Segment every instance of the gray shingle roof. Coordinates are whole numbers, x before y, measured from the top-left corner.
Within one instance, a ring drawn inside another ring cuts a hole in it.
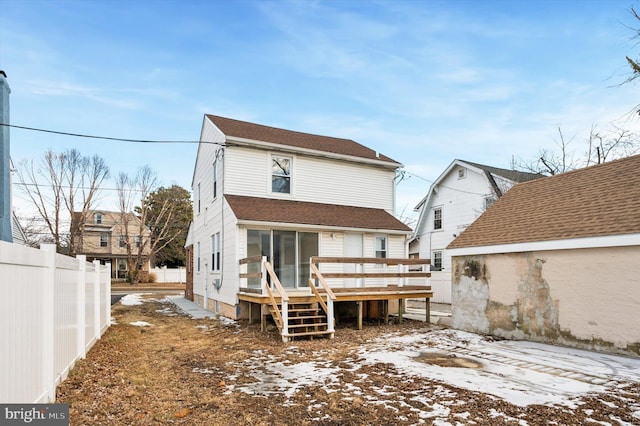
[[[271,143],[344,155],[395,163],[400,166],[396,161],[356,142],[352,140],[311,134],[262,125],[213,115],[208,114],[205,116],[227,136]]]
[[[261,198],[235,195],[224,195],[226,199],[237,218],[243,220],[264,222],[314,225],[347,228],[387,230],[409,232],[410,228],[385,210],[381,209],[307,202]]]
[[[553,176],[517,184],[474,222],[449,245],[448,249],[567,239],[640,233],[640,155],[626,158]]]

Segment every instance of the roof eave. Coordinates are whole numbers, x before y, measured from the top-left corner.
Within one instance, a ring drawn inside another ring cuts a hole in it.
[[[462,247],[447,249],[448,253],[452,256],[484,255],[491,254],[560,250],[614,247],[640,246],[640,233],[626,234],[556,240],[487,245],[483,246]]]
[[[393,161],[387,161],[379,159],[372,159],[363,157],[340,154],[320,150],[316,150],[288,145],[236,137],[227,135],[227,146],[232,146],[234,143],[242,146],[259,147],[257,148],[285,151],[323,157],[368,164],[380,166],[395,169],[403,167],[403,164]]]
[[[354,232],[359,232],[382,233],[400,235],[409,235],[413,232],[410,230],[384,229],[352,227],[346,227],[331,225],[305,224],[278,222],[274,222],[254,220],[248,220],[238,219],[236,224],[244,226],[259,226],[282,229],[287,228],[292,229],[321,230],[347,232],[353,231]]]

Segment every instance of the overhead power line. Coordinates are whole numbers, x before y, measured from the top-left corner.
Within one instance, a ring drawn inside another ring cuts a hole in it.
[[[2,126],[19,129],[68,136],[95,139],[116,141],[134,143],[146,143],[169,144],[198,144],[200,143],[224,146],[224,144],[216,142],[193,140],[151,140],[139,139],[121,138],[75,133],[58,131],[22,126],[0,123],[0,126]]]

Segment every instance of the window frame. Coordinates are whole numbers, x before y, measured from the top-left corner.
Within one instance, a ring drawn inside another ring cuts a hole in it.
[[[441,250],[434,250],[432,251],[431,260],[431,271],[438,271],[438,272],[443,270],[443,251]],[[438,265],[439,262],[439,267]]]
[[[220,232],[211,235],[211,257],[212,271],[217,272],[221,271],[221,245]]]
[[[269,177],[270,193],[274,194],[283,195],[293,195],[293,178],[292,180],[294,158],[291,156],[281,155],[275,154],[271,154],[270,158]],[[277,160],[286,160],[289,162],[288,167],[288,174],[282,174],[274,173],[274,166]],[[287,187],[288,191],[279,191],[274,189],[274,179],[282,179],[287,180],[288,184]]]
[[[217,197],[217,182],[218,178],[217,174],[217,159],[213,162],[212,167],[212,192],[214,201]]]
[[[99,246],[102,247],[109,247],[108,243],[109,239],[109,234],[106,232],[102,232],[100,233],[99,242]]]
[[[433,210],[433,229],[436,230],[442,230],[443,228],[443,211],[442,207],[435,207]]]
[[[196,261],[197,267],[196,271],[199,272],[201,271],[201,264],[200,253],[201,255],[200,246],[200,242],[197,242],[196,245]]]
[[[376,235],[374,238],[374,254],[376,258],[384,258],[384,259],[388,258],[388,237],[385,235]],[[379,245],[379,242],[382,242],[382,245]]]

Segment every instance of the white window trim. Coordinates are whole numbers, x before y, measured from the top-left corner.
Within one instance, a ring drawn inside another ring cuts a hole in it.
[[[218,175],[217,168],[218,170],[217,163],[217,159],[213,162],[212,169],[212,186],[213,186],[212,190],[213,200],[217,199],[218,187],[217,182],[218,184]]]
[[[268,169],[267,184],[269,194],[276,196],[285,197],[289,197],[293,196],[294,192],[294,170],[295,156],[289,155],[284,155],[275,153],[271,153],[268,157]],[[272,184],[273,172],[273,161],[277,158],[287,159],[290,161],[289,180],[289,193],[278,192],[274,192]]]
[[[433,214],[431,222],[432,228],[435,232],[443,231],[444,228],[443,223],[443,206],[437,206],[432,208],[432,212]],[[436,211],[440,210],[440,227],[438,228],[435,227],[436,215]]]
[[[381,258],[389,258],[389,239],[387,235],[375,235],[374,238],[374,257],[379,258],[377,254],[380,251],[384,253],[384,257]],[[380,240],[384,240],[385,244],[384,250],[378,250],[378,241]]]

